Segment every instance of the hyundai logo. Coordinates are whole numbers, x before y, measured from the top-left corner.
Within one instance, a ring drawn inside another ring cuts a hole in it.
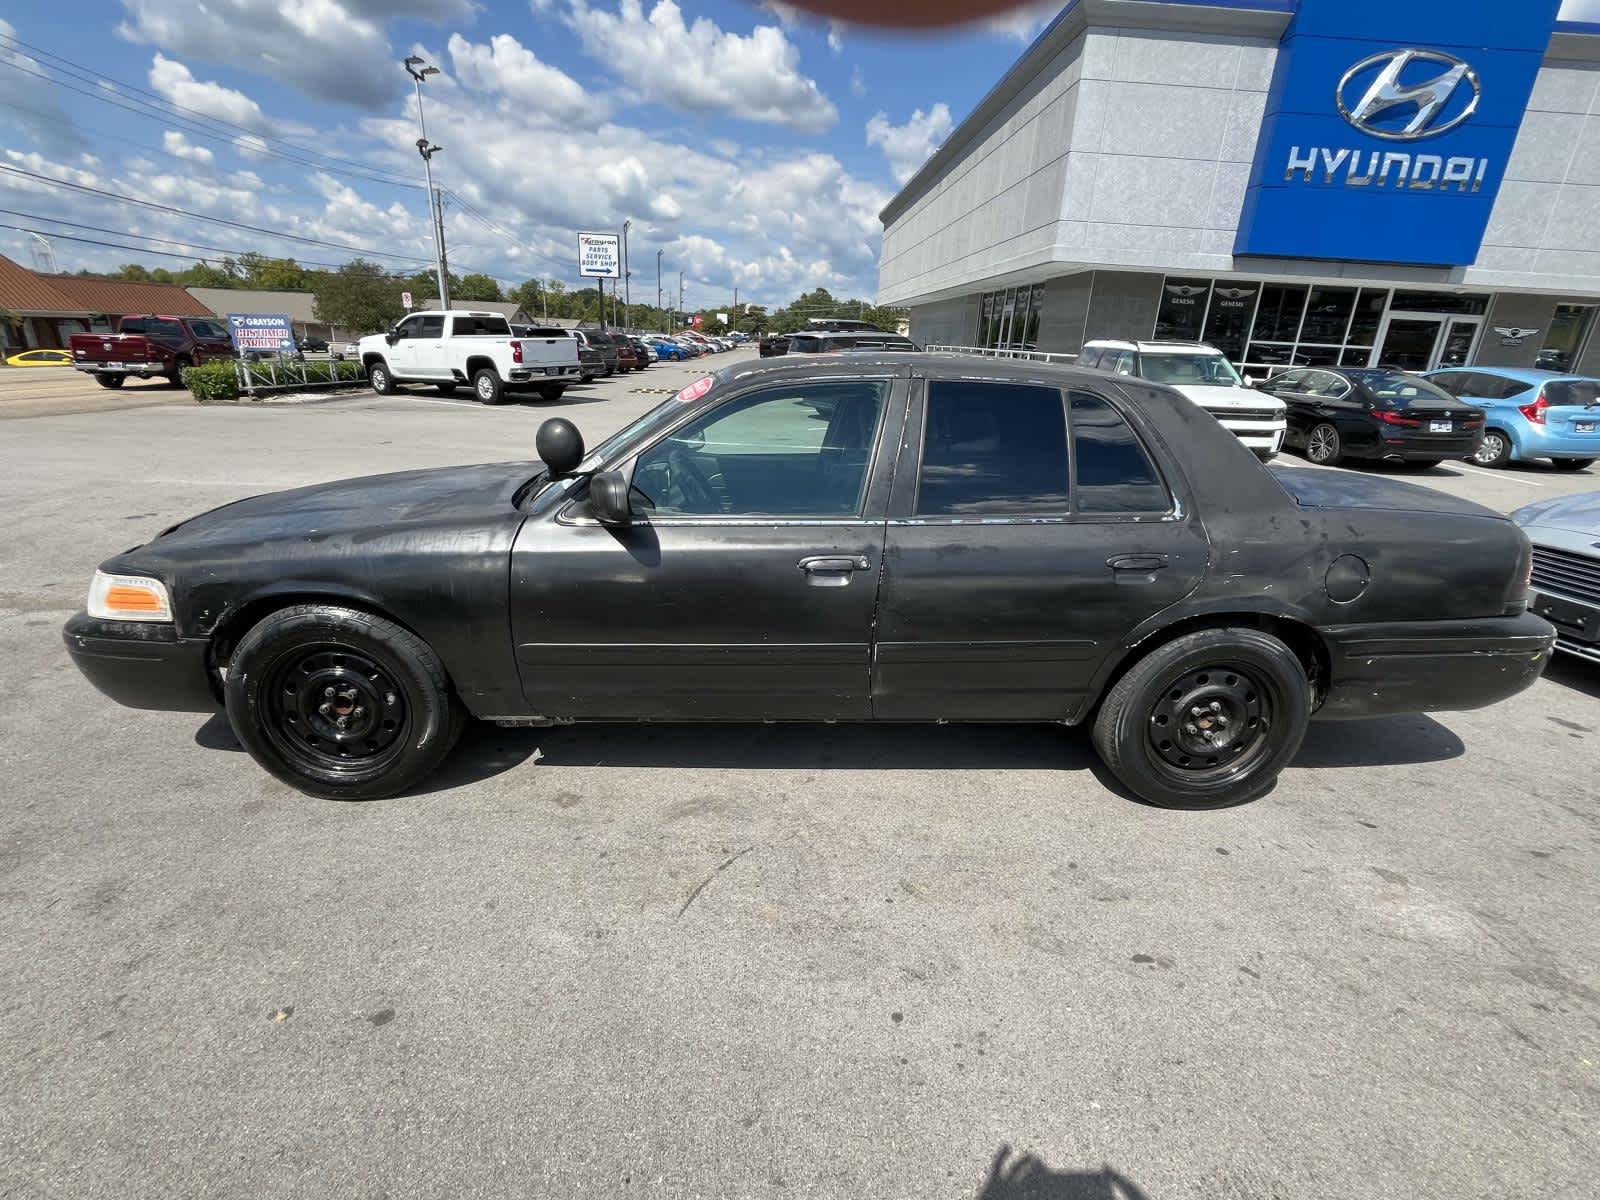
[[[1352,66],[1340,80],[1337,93],[1338,110],[1349,124],[1373,137],[1394,141],[1411,141],[1440,135],[1464,123],[1476,110],[1482,93],[1479,75],[1466,62],[1440,51],[1413,49],[1392,50],[1373,55]],[[1423,82],[1403,81],[1402,76],[1413,63],[1436,64],[1444,69]],[[1376,76],[1353,103],[1355,79],[1373,68],[1378,68]],[[1452,103],[1465,84],[1471,88],[1471,98],[1459,111],[1451,112]],[[1411,117],[1401,125],[1395,120],[1409,109]]]

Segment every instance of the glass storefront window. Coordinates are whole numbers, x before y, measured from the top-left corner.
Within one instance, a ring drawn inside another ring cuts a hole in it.
[[[1037,346],[1045,289],[1043,284],[986,293],[981,296],[977,345],[984,348],[1036,350]]]
[[[1362,289],[1349,328],[1347,340],[1350,345],[1369,347],[1374,343],[1387,305],[1388,293],[1386,289]]]
[[[1300,341],[1342,346],[1346,339],[1346,333],[1357,296],[1355,288],[1329,287],[1316,287],[1311,290],[1300,335]]]
[[[1401,311],[1464,315],[1483,315],[1487,310],[1489,298],[1485,295],[1467,295],[1451,293],[1412,291],[1396,291],[1391,309]]]
[[[1368,366],[1372,348],[1365,346],[1348,348],[1343,352],[1339,365],[1349,368],[1363,368]]]
[[[1264,286],[1253,329],[1253,338],[1271,342],[1294,342],[1298,339],[1300,323],[1309,288],[1301,286],[1269,284]]]
[[[1203,340],[1218,348],[1230,362],[1240,362],[1243,358],[1260,291],[1260,284],[1217,281],[1212,290],[1210,306],[1206,317]]]
[[[1183,341],[1197,341],[1201,336],[1211,285],[1208,279],[1184,279],[1168,277],[1164,282],[1154,336],[1156,340]]]
[[[1574,371],[1595,318],[1596,306],[1564,304],[1558,305],[1535,365],[1538,369],[1562,372]]]

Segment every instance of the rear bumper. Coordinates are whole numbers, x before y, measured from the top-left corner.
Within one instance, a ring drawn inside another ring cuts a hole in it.
[[[149,377],[166,374],[166,368],[162,363],[142,362],[129,362],[114,366],[94,362],[78,363],[74,362],[73,369],[81,372],[93,374],[132,375],[143,377]]]
[[[1513,432],[1514,458],[1600,458],[1600,409],[1595,409],[1596,432],[1585,434],[1559,434],[1523,421],[1522,428]]]
[[[1472,456],[1481,445],[1482,434],[1480,429],[1471,434],[1426,436],[1419,435],[1390,438],[1381,435],[1375,445],[1365,448],[1348,447],[1352,455],[1369,453],[1378,458],[1403,461],[1461,459]]]
[[[181,639],[172,624],[96,620],[81,612],[69,620],[62,630],[65,644],[73,663],[95,688],[122,705],[135,708],[192,712],[213,712],[222,707],[208,672],[208,642],[203,639]]]
[[[1320,631],[1331,653],[1329,689],[1319,717],[1347,718],[1430,711],[1462,711],[1488,706],[1528,688],[1539,678],[1549,661],[1557,637],[1553,625],[1530,611],[1516,616],[1450,621],[1387,623],[1326,628]]]

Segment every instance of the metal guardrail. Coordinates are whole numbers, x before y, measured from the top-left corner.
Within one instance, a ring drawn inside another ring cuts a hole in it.
[[[1071,364],[1076,362],[1078,355],[1074,353],[1057,353],[1018,349],[936,344],[925,345],[925,350],[929,352],[954,353],[985,357],[1002,358],[1053,363]]]
[[[236,360],[234,364],[240,392],[249,395],[268,391],[305,390],[354,385],[366,377],[359,363],[326,358],[305,360],[280,355],[251,361]]]

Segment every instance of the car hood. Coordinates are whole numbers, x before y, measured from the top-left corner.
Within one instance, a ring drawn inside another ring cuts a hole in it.
[[[1267,408],[1284,409],[1284,403],[1275,396],[1251,389],[1213,385],[1173,385],[1178,392],[1207,410],[1220,411],[1239,408],[1256,409]]]
[[[1377,509],[1406,512],[1442,513],[1477,516],[1503,521],[1510,519],[1488,508],[1429,487],[1369,475],[1322,469],[1289,467],[1273,465],[1267,468],[1301,508],[1330,509],[1334,508]]]
[[[519,486],[543,469],[539,464],[524,462],[431,469],[349,479],[256,496],[216,508],[173,526],[141,550],[163,554],[208,545],[300,539],[319,541],[341,536],[358,538],[364,531],[391,530],[399,526],[448,524],[506,513]]]
[[[1600,539],[1600,491],[1540,501],[1526,506],[1512,513],[1512,519],[1526,529],[1542,528],[1560,530]]]

